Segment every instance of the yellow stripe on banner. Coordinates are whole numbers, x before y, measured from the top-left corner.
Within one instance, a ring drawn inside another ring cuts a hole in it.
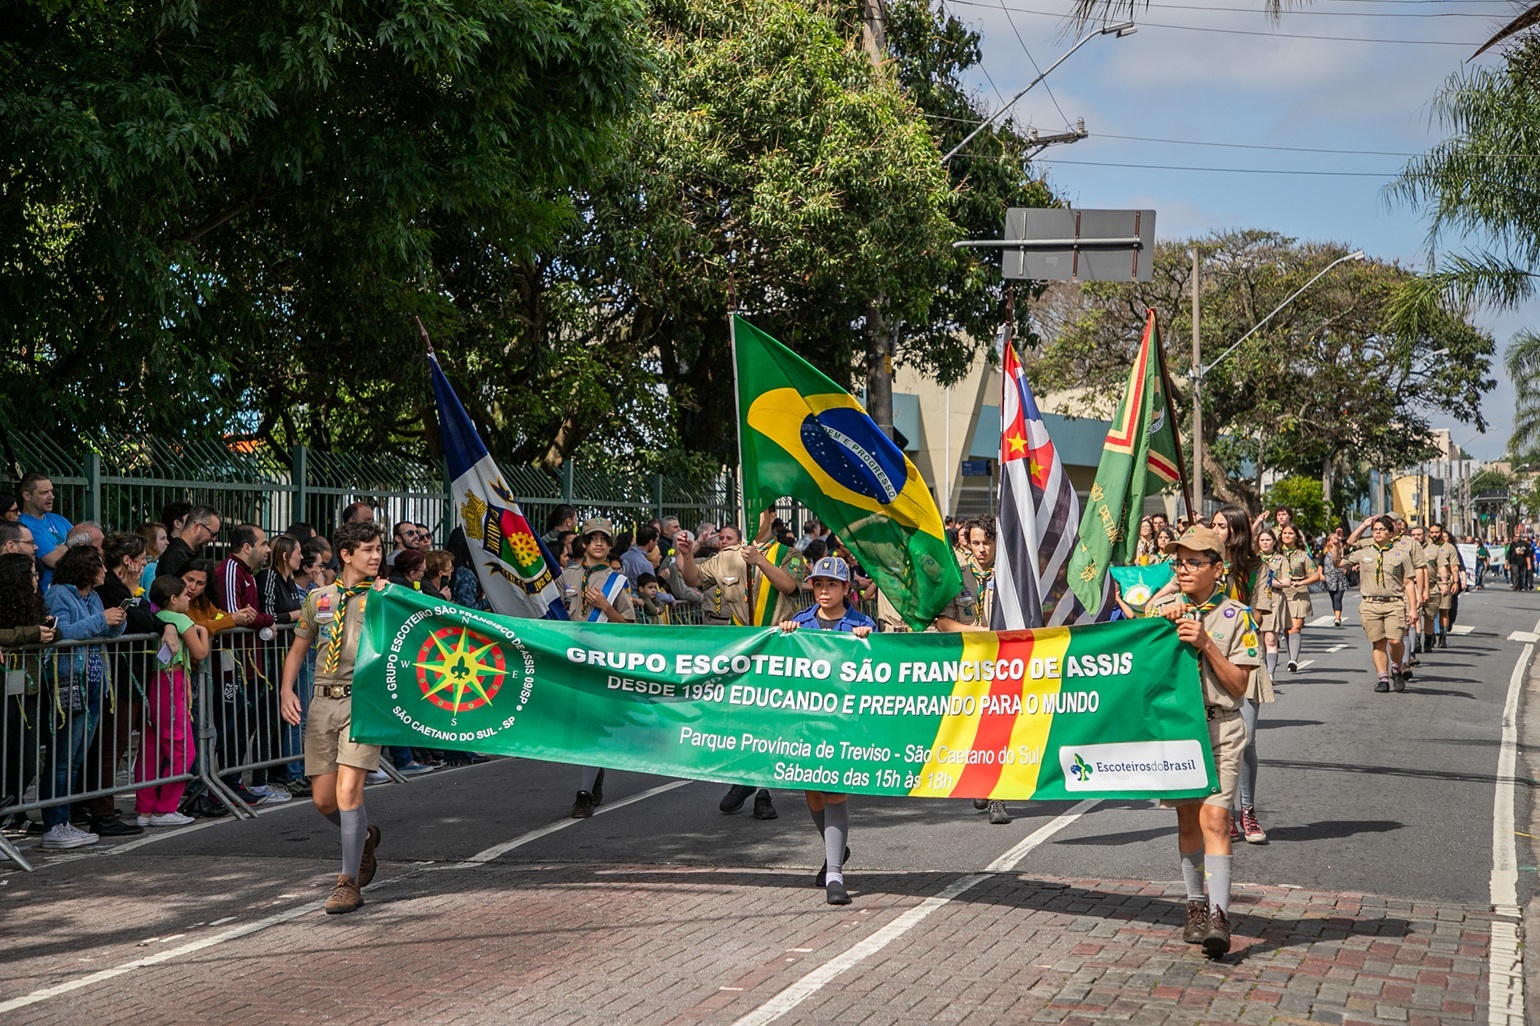
[[[768,575],[761,572],[758,577],[751,617],[753,624],[760,627],[773,626],[770,620],[778,592]],[[783,546],[779,543],[774,543],[765,552],[767,559],[772,565],[778,565]]]
[[[1023,700],[1023,714],[1018,718],[1011,735],[1011,749],[1016,761],[1004,766],[994,793],[998,796],[1023,797],[1036,791],[1042,760],[1047,756],[1046,747],[1053,719],[1052,703],[1062,687],[1063,659],[1069,646],[1070,632],[1066,626],[1035,631],[1031,655],[1034,662],[1039,659],[1057,668],[1056,676],[1034,680],[1029,673],[1024,683]],[[1028,715],[1026,709],[1033,707],[1034,696],[1037,715]]]
[[[982,716],[978,700],[990,693],[992,682],[975,679],[956,682],[952,695],[962,697],[973,697],[975,710],[971,715],[945,716],[938,728],[929,758],[920,774],[918,785],[909,791],[912,797],[948,797],[965,765],[946,761],[947,753],[965,752],[972,747]],[[966,632],[959,635],[963,642],[960,660],[976,665],[996,659],[999,647],[996,634],[982,632]]]

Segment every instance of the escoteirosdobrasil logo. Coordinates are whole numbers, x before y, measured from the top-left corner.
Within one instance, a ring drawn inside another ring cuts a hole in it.
[[[451,714],[450,724],[455,726],[459,714],[492,705],[507,674],[506,662],[502,650],[496,642],[475,631],[462,626],[452,626],[438,629],[429,634],[419,649],[415,666],[423,699]]]
[[[1092,774],[1092,767],[1082,759],[1078,753],[1074,755],[1074,763],[1070,770],[1076,780],[1083,783],[1089,780]]]

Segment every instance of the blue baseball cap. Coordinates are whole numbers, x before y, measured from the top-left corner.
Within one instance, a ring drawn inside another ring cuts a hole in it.
[[[809,579],[818,578],[827,578],[849,583],[849,569],[846,563],[842,558],[835,556],[825,556],[817,561],[808,574]]]

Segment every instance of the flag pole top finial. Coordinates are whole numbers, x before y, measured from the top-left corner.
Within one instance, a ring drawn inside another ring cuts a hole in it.
[[[420,317],[414,316],[419,335],[425,347],[425,351],[427,355],[434,355],[434,350],[430,338]]]

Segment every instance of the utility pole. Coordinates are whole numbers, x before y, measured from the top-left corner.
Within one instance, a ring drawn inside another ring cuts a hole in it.
[[[867,305],[866,327],[867,341],[866,367],[867,377],[866,409],[884,435],[893,438],[892,377],[893,373],[892,356],[898,325],[893,325],[891,338],[882,311],[883,297],[874,297]],[[886,54],[886,13],[884,0],[862,0],[862,46],[869,54],[876,74],[881,75]]]
[[[1200,258],[1197,246],[1191,250],[1192,264],[1192,298],[1191,302],[1192,338],[1192,385],[1193,407],[1192,430],[1193,446],[1193,492],[1195,509],[1188,511],[1194,523],[1201,521],[1203,505],[1203,445],[1201,399],[1201,387],[1203,372],[1200,336]]]

